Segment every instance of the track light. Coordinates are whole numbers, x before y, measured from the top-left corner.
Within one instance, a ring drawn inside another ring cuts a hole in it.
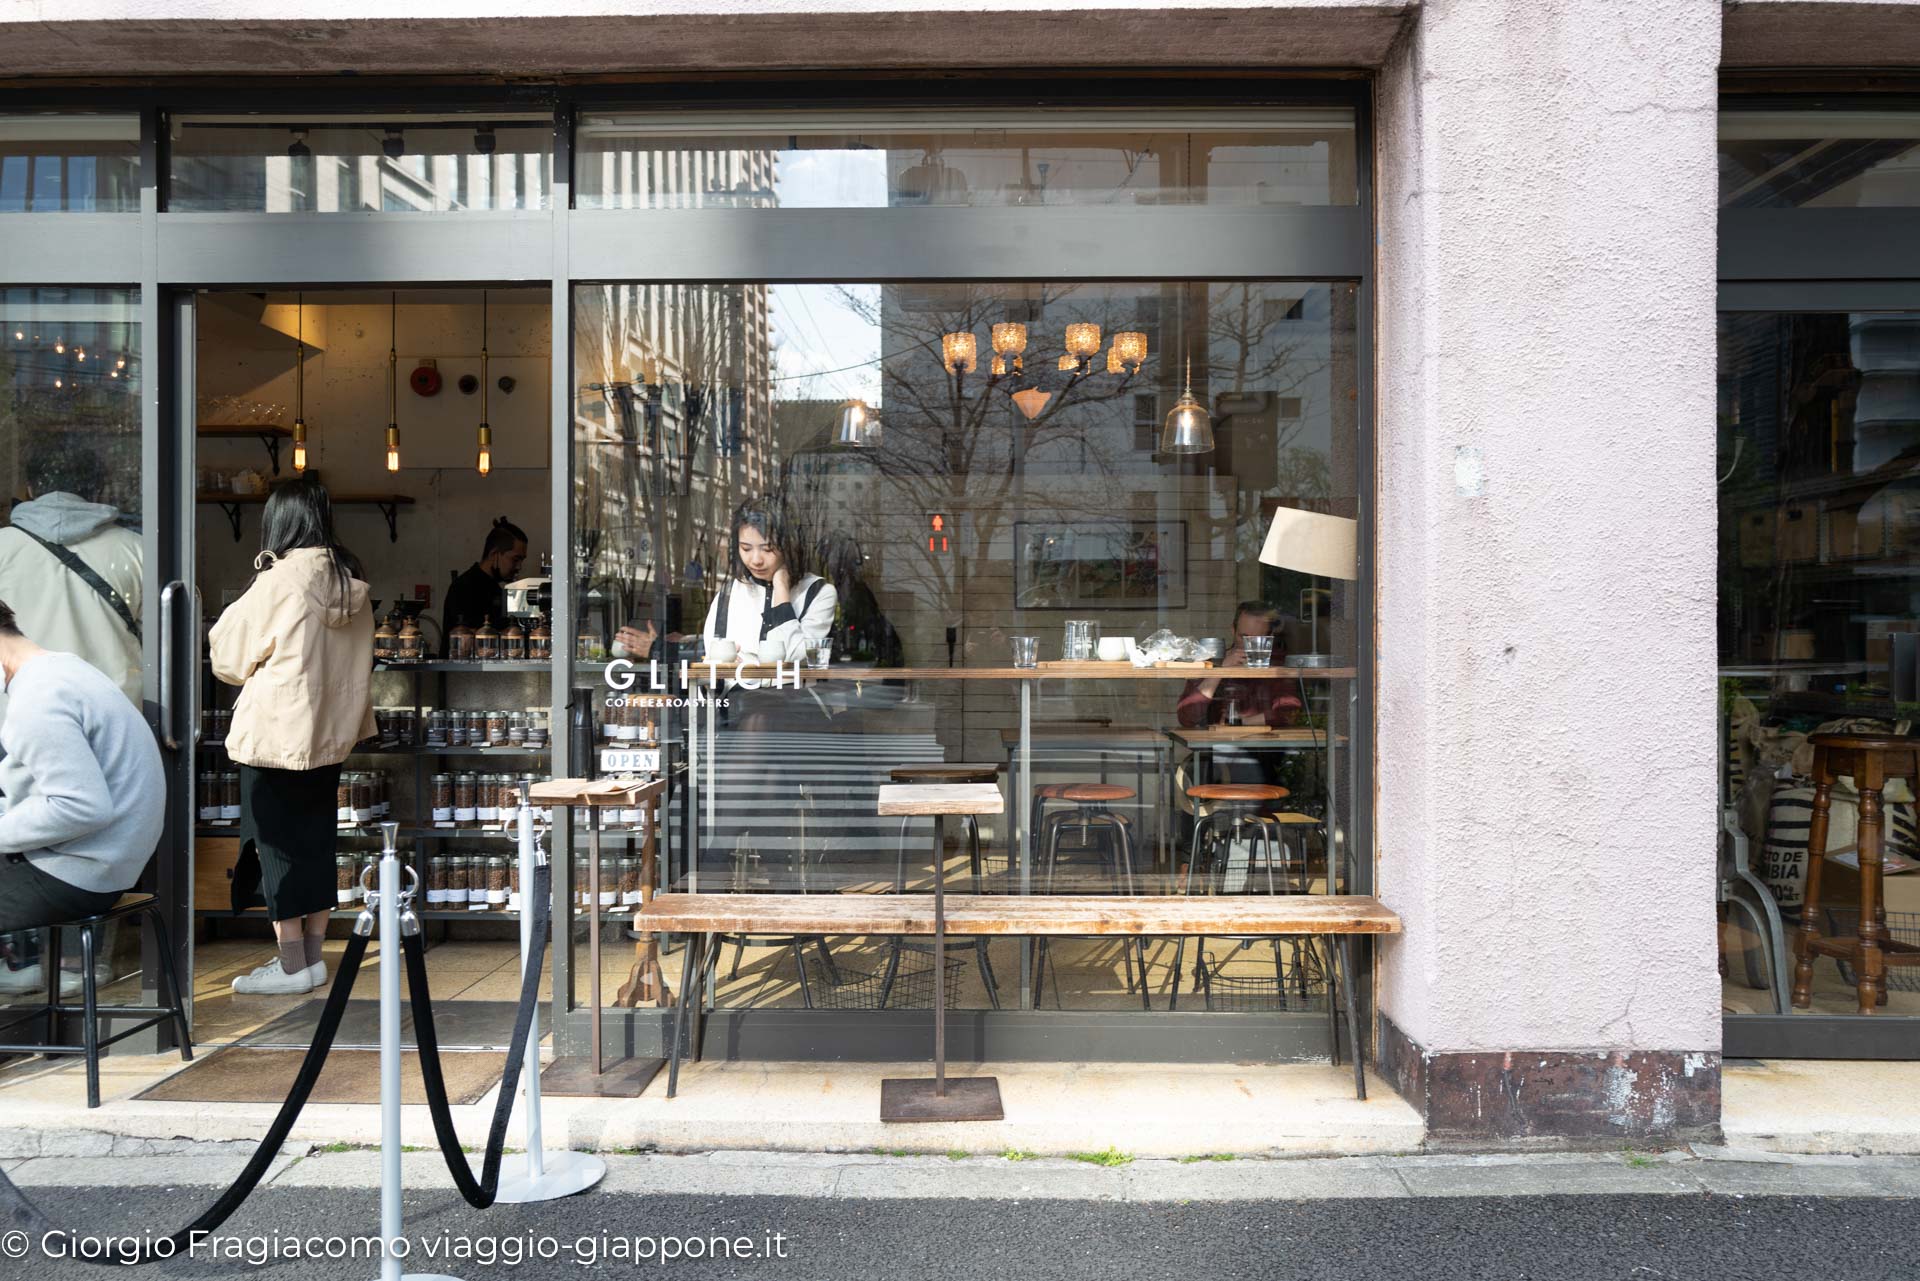
[[[294,140],[287,149],[287,154],[290,159],[301,160],[311,158],[312,152],[306,141],[306,129],[293,130],[295,136]]]
[[[497,143],[494,127],[489,124],[476,129],[473,142],[476,153],[487,156],[495,154]]]
[[[382,143],[382,149],[387,158],[397,160],[403,156],[405,148],[402,132],[397,128],[389,126],[386,130]]]

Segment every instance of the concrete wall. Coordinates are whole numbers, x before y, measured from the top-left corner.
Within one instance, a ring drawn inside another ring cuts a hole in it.
[[[1721,12],[1713,0],[1542,5],[1530,0],[1432,0],[1392,54],[1380,82],[1378,884],[1407,927],[1381,961],[1381,1011],[1425,1050],[1715,1050],[1720,1038],[1713,927],[1714,499],[1715,98]]]

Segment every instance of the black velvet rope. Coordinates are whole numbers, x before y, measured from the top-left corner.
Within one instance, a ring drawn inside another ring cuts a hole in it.
[[[333,1043],[368,945],[368,938],[357,934],[349,937],[315,1032],[292,1088],[257,1149],[237,1180],[199,1217],[166,1238],[147,1239],[132,1249],[119,1237],[111,1252],[78,1256],[91,1263],[126,1266],[183,1256],[197,1240],[219,1228],[255,1189],[281,1147],[309,1097]],[[0,1216],[9,1227],[29,1231],[37,1238],[61,1232],[69,1238],[107,1235],[94,1230],[79,1232],[60,1229],[0,1171]]]
[[[496,1198],[506,1135],[523,1067],[544,966],[550,917],[551,868],[542,863],[534,869],[533,883],[523,895],[523,910],[530,911],[531,952],[526,960],[514,1029],[484,1153],[481,1174],[476,1178],[461,1146],[453,1120],[442,1070],[429,990],[423,941],[417,934],[401,940],[407,976],[421,1076],[437,1140],[452,1177],[463,1198],[475,1208],[489,1208]]]

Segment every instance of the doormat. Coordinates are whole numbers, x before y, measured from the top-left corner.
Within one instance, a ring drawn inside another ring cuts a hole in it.
[[[281,1103],[290,1092],[305,1052],[235,1047],[216,1051],[133,1097],[138,1099],[171,1102]],[[329,1054],[309,1101],[316,1103],[376,1103],[380,1102],[379,1051],[336,1049]],[[450,1101],[456,1105],[473,1105],[500,1081],[506,1055],[486,1052],[442,1052],[441,1062]],[[416,1054],[405,1054],[402,1061],[403,1103],[427,1103]]]

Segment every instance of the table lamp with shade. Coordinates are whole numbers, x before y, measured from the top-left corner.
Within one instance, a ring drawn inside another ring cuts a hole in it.
[[[1262,563],[1318,577],[1351,581],[1357,578],[1357,522],[1353,519],[1295,508],[1279,507],[1275,512],[1259,558]],[[1290,665],[1307,669],[1337,666],[1336,657],[1318,652],[1318,609],[1312,610],[1312,653],[1288,657]]]

